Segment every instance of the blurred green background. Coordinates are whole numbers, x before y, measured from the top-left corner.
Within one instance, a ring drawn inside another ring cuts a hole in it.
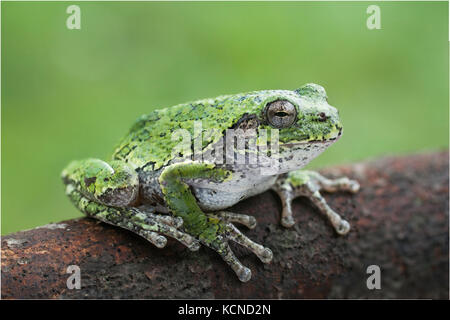
[[[339,109],[346,130],[343,138],[312,163],[314,167],[357,161],[371,157],[448,148],[448,6],[447,2],[423,3],[378,3],[381,9],[382,30],[368,30],[366,26],[366,9],[371,3],[301,2],[163,3],[149,2],[77,3],[81,9],[81,30],[67,30],[66,25],[66,9],[71,3],[2,3],[2,178],[2,234],[82,215],[65,198],[60,171],[70,160],[90,157],[107,158],[115,144],[138,116],[151,110],[201,98],[260,89],[294,89],[307,82],[319,83],[327,89],[330,103]]]

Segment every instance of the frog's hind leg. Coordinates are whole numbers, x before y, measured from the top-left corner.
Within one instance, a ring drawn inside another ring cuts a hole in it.
[[[308,197],[315,205],[328,219],[338,234],[343,235],[347,234],[350,230],[350,226],[348,222],[341,218],[341,216],[329,207],[322,195],[320,193],[320,189],[327,192],[346,191],[356,193],[360,187],[357,181],[351,180],[346,177],[332,180],[324,177],[318,173],[313,171],[297,170],[290,173],[279,178],[272,189],[277,192],[281,199],[283,206],[281,224],[286,227],[291,227],[295,222],[292,215],[291,203],[296,197],[303,196]]]
[[[176,216],[182,217],[184,222],[183,228],[198,239],[205,245],[216,251],[233,270],[241,281],[248,281],[251,277],[251,271],[240,262],[236,257],[229,246],[228,241],[231,240],[248,248],[258,256],[262,262],[267,263],[271,261],[272,257],[272,252],[268,249],[252,241],[241,233],[230,221],[246,224],[251,227],[255,224],[251,217],[227,212],[222,212],[206,214],[201,210],[187,182],[196,179],[206,179],[210,181],[220,182],[226,180],[231,173],[223,169],[216,167],[212,164],[196,162],[186,162],[184,163],[176,163],[166,167],[159,177],[161,188],[166,202],[172,213]]]
[[[66,192],[74,204],[84,213],[89,216],[97,219],[103,222],[129,230],[141,236],[159,248],[165,247],[167,240],[165,236],[171,237],[177,240],[187,247],[192,251],[196,251],[200,248],[200,244],[198,240],[187,234],[178,230],[177,227],[180,226],[180,218],[147,213],[140,211],[136,208],[126,208],[109,207],[95,202],[85,197],[71,186],[67,186]]]
[[[76,161],[70,164],[63,172],[62,177],[66,187],[66,193],[78,209],[89,216],[93,217],[107,223],[127,229],[140,235],[158,247],[164,247],[167,241],[163,235],[174,238],[182,243],[192,250],[197,250],[200,246],[199,241],[189,235],[178,230],[182,223],[182,218],[159,215],[148,210],[144,211],[134,207],[138,196],[139,184],[137,174],[129,164],[119,161],[113,161],[109,163],[96,159],[87,159],[80,161]]]

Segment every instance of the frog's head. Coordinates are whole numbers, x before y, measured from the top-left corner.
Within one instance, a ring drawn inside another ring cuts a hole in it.
[[[270,99],[267,100],[262,111],[263,124],[271,128],[279,129],[279,136],[280,146],[289,146],[297,144],[310,144],[324,142],[334,141],[342,134],[342,128],[337,109],[329,105],[327,101],[327,96],[324,88],[316,84],[307,84],[293,91],[280,92]]]
[[[265,129],[270,137],[272,145],[278,133],[279,152],[272,158],[278,157],[279,167],[276,173],[281,173],[300,168],[317,156],[338,139],[342,132],[342,128],[337,109],[327,103],[327,96],[324,88],[316,84],[307,84],[293,91],[285,90],[270,90],[251,93],[253,98],[246,100],[248,108],[251,112],[241,117],[237,123],[238,127],[243,129],[254,128],[258,130]]]

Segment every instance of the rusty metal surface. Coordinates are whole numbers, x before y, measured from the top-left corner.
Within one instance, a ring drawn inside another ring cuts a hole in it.
[[[304,198],[294,202],[297,223],[291,230],[279,226],[280,203],[275,194],[268,192],[245,201],[234,207],[234,211],[255,215],[259,225],[253,230],[243,230],[248,236],[273,249],[274,259],[270,265],[264,265],[246,249],[233,245],[236,253],[243,263],[252,269],[253,276],[249,283],[241,283],[218,255],[205,247],[194,253],[172,240],[164,249],[158,249],[132,233],[86,218],[67,221],[9,235],[2,238],[2,298],[276,298],[448,298],[448,181],[448,152],[389,158],[347,166],[331,168],[321,171],[328,176],[347,175],[358,180],[362,186],[360,193],[355,195],[342,193],[326,195],[329,205],[344,216],[353,226],[347,237],[338,237],[327,222]],[[368,290],[366,286],[366,267],[374,264],[381,267],[381,290]],[[81,290],[68,290],[66,268],[70,265],[78,265],[81,270]]]

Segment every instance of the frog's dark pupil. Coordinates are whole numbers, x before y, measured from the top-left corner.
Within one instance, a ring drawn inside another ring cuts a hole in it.
[[[266,116],[268,121],[270,125],[276,128],[286,128],[292,125],[295,120],[296,116],[296,109],[293,104],[286,100],[276,100],[267,105],[266,110]]]

